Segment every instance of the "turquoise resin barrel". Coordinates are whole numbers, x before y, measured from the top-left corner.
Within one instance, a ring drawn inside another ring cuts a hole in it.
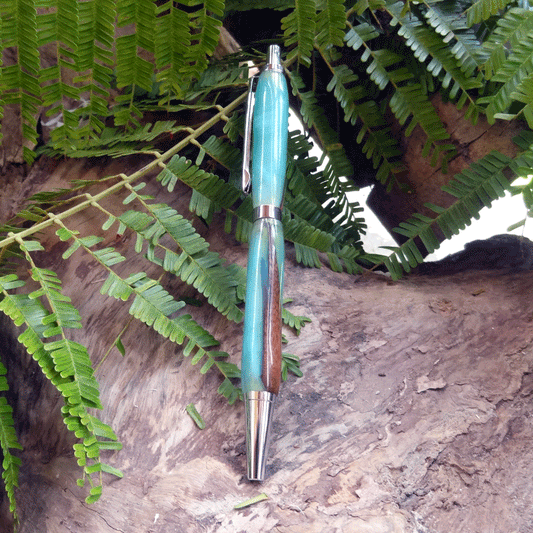
[[[250,240],[247,273],[246,308],[244,323],[242,362],[242,388],[244,392],[268,390],[270,387],[262,377],[264,361],[265,343],[271,342],[272,337],[281,350],[281,331],[278,333],[270,331],[272,317],[271,312],[278,313],[281,320],[281,303],[283,282],[284,250],[283,228],[281,222],[273,218],[260,218],[254,222]],[[256,92],[253,124],[252,183],[252,194],[253,206],[269,205],[281,208],[285,180],[287,153],[288,119],[288,91],[283,73],[275,70],[266,70],[260,75]],[[269,390],[277,395],[277,390]]]

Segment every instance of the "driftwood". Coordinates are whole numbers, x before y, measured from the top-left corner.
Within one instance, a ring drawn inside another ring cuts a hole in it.
[[[312,318],[298,338],[287,329],[288,345],[283,350],[300,356],[305,377],[284,382],[278,404],[267,479],[262,485],[245,480],[243,404],[229,405],[216,391],[220,379],[213,371],[204,376],[182,356],[180,347],[164,341],[143,325],[134,322],[125,335],[126,357],[114,350],[97,371],[104,408],[102,419],[113,426],[124,448],[105,459],[124,472],[124,479],[108,479],[101,500],[90,507],[83,502],[87,491],[75,485],[80,471],[72,454],[71,441],[58,413],[62,400],[39,376],[38,369],[5,340],[4,356],[20,367],[11,381],[17,415],[26,414],[16,428],[25,447],[18,498],[21,533],[96,532],[100,533],[235,532],[347,532],[374,533],[529,532],[533,523],[531,474],[533,426],[530,415],[533,392],[533,272],[506,275],[490,272],[469,272],[448,276],[412,276],[394,283],[380,273],[356,277],[297,266],[289,246],[284,295],[294,299],[291,311]],[[125,307],[98,294],[102,274],[78,251],[67,264],[59,259],[64,246],[50,238],[44,260],[61,275],[68,293],[84,318],[85,329],[73,336],[89,345],[96,365],[122,327],[128,315]],[[236,363],[239,359],[242,325],[229,323],[206,305],[197,313]],[[204,231],[212,246],[229,260],[245,264],[246,250],[216,224]],[[184,410],[192,401],[205,419],[207,428],[199,430]],[[100,221],[87,214],[79,218],[78,230],[97,232]],[[269,499],[238,511],[233,506],[264,491]],[[1,507],[0,533],[9,532],[5,500]],[[174,204],[187,205],[185,190],[174,193]],[[164,283],[178,294],[184,287],[166,278]],[[79,163],[76,178],[95,171]],[[118,243],[123,253],[134,244],[127,237]],[[102,172],[116,170],[116,162]]]

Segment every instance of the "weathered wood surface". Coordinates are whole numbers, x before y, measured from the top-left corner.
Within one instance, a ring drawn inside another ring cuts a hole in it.
[[[328,271],[304,269],[296,265],[288,249],[285,296],[294,298],[291,311],[312,318],[299,338],[287,330],[287,351],[301,356],[304,377],[284,383],[277,407],[268,478],[262,485],[245,480],[243,405],[230,406],[215,392],[220,380],[214,371],[203,376],[182,357],[180,347],[164,341],[142,324],[134,323],[125,334],[126,358],[114,351],[97,371],[105,411],[101,418],[115,429],[124,448],[105,459],[126,474],[122,480],[108,479],[101,500],[88,507],[83,500],[87,492],[75,485],[79,471],[58,411],[61,402],[56,393],[38,379],[35,366],[23,360],[11,386],[18,391],[17,412],[30,405],[29,417],[18,426],[25,447],[18,502],[22,533],[78,533],[263,532],[449,533],[530,532],[533,526],[532,436],[533,368],[533,273],[506,275],[478,272],[436,277],[413,276],[395,283],[378,274],[357,278]],[[49,242],[47,255],[84,319],[85,328],[73,336],[88,343],[96,364],[127,320],[127,308],[97,293],[104,274],[79,251],[65,264],[60,259],[62,245]],[[242,334],[241,325],[231,324],[204,305],[200,317],[238,363]],[[205,230],[212,246],[230,260],[244,264],[247,250],[217,228]],[[193,401],[208,425],[201,432],[184,410]],[[79,219],[78,230],[98,232],[99,219],[89,212]],[[232,506],[262,492],[268,493],[269,499],[241,511]],[[179,296],[182,286],[164,277],[163,283]],[[119,244],[123,253],[135,243],[126,237]],[[120,268],[140,268],[142,259],[134,259]],[[187,199],[182,190],[175,194],[175,203],[183,205]],[[0,523],[1,533],[10,531],[5,517]],[[36,385],[31,390],[24,377]]]

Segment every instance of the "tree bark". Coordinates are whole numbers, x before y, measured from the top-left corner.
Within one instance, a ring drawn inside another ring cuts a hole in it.
[[[104,533],[233,532],[416,532],[443,533],[455,532],[529,531],[533,520],[533,484],[528,470],[533,461],[531,409],[533,394],[533,301],[533,273],[468,272],[452,275],[410,276],[396,283],[380,273],[355,277],[323,270],[304,269],[295,263],[293,250],[288,246],[284,296],[294,299],[291,312],[312,318],[299,337],[288,329],[286,351],[301,357],[304,378],[288,377],[277,402],[267,481],[261,484],[246,481],[243,404],[229,405],[216,391],[221,379],[213,370],[204,375],[184,357],[180,346],[165,341],[141,323],[133,322],[124,336],[125,358],[114,349],[96,372],[105,409],[100,417],[114,428],[124,448],[103,460],[124,472],[124,479],[105,479],[103,498],[90,507],[83,502],[87,491],[75,484],[80,472],[72,453],[72,441],[58,413],[62,399],[39,375],[39,368],[13,348],[4,363],[8,366],[19,436],[25,448],[17,498],[21,533],[92,532]],[[73,339],[87,344],[97,366],[128,319],[127,306],[98,294],[105,275],[79,250],[66,262],[60,258],[66,246],[50,234],[38,262],[56,271],[82,317],[85,329],[73,332]],[[230,323],[206,304],[193,315],[218,338],[235,363],[240,361],[242,325]],[[126,163],[114,161],[101,168],[64,161],[52,173],[49,183],[60,184],[65,174],[79,178],[130,171]],[[214,249],[231,261],[245,265],[247,248],[222,231],[222,222],[202,230]],[[128,258],[122,269],[151,271],[150,265],[132,252],[135,240],[127,234],[115,243]],[[189,193],[181,187],[170,196],[151,181],[146,190],[184,212]],[[102,221],[91,211],[68,223],[83,234],[98,233]],[[184,410],[192,401],[205,420],[206,428],[200,431]],[[269,499],[238,511],[233,506],[264,491]],[[166,276],[162,282],[177,298],[189,290]],[[5,500],[2,505],[0,533],[11,531]],[[29,175],[19,186],[40,181]]]

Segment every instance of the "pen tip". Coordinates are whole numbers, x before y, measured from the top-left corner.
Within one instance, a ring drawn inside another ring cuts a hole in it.
[[[270,45],[268,49],[267,56],[267,63],[271,68],[278,67],[282,67],[281,58],[281,50],[279,45]]]
[[[274,407],[274,401],[276,397],[273,393],[262,391],[251,391],[245,395],[246,429],[247,461],[247,476],[249,480],[256,481],[263,481],[265,477],[266,466],[268,453],[271,421]]]

